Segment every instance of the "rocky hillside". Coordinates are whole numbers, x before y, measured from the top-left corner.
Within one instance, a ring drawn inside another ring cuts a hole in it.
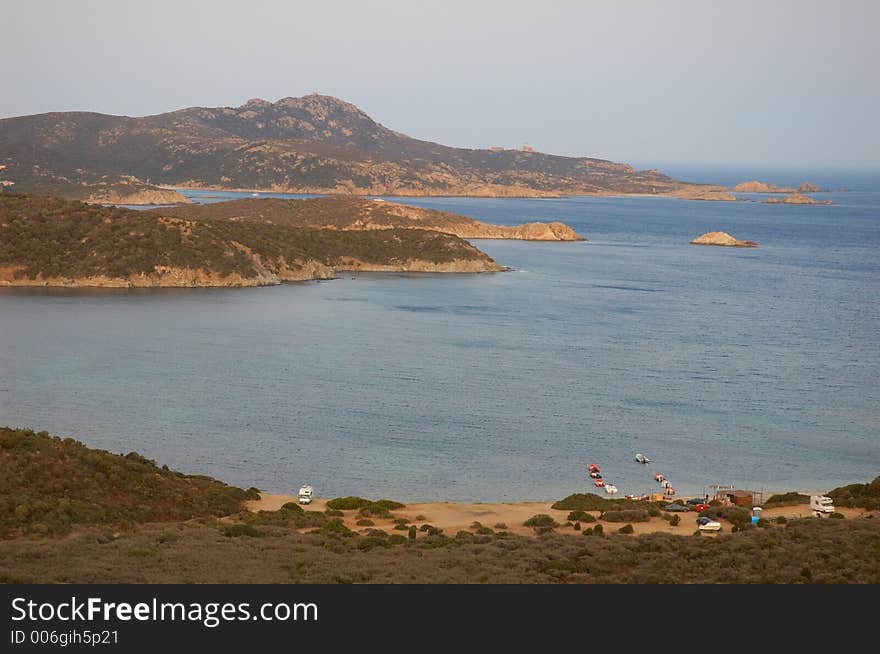
[[[455,148],[415,139],[383,127],[355,106],[330,96],[313,95],[276,101],[252,100],[239,107],[195,108],[138,118],[79,112],[48,113],[0,120],[0,164],[8,165],[8,178],[25,191],[39,191],[51,181],[46,174],[67,178],[86,170],[89,175],[128,175],[152,184],[206,188],[249,189],[296,192],[396,195],[542,196],[570,194],[678,194],[683,197],[704,196],[722,188],[678,182],[656,170],[638,171],[628,165],[595,158],[554,156],[528,150]]]
[[[493,259],[459,237],[425,229],[335,230],[292,225],[218,219],[199,221],[39,196],[0,194],[0,285],[141,287],[160,286],[249,286],[275,284],[284,281],[334,277],[337,270],[455,272],[486,272],[503,270]]]
[[[562,222],[534,222],[510,227],[484,223],[461,215],[378,200],[370,200],[348,196],[329,197],[297,200],[273,199],[246,199],[209,204],[153,209],[154,213],[191,220],[229,220],[275,224],[280,225],[362,231],[396,228],[428,229],[468,239],[503,239],[569,241],[586,240]]]

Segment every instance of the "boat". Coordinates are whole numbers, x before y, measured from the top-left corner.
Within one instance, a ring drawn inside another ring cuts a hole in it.
[[[602,477],[600,473],[598,472],[590,472],[589,475],[592,478],[597,479],[601,479]]]
[[[658,472],[654,476],[654,480],[658,482],[658,483],[662,483],[665,479],[665,478],[663,474]]]
[[[600,468],[597,464],[593,463],[590,463],[588,467],[588,471],[591,473],[596,473],[600,472]]]
[[[644,455],[645,454],[639,452],[635,454],[635,460],[640,463],[643,464],[647,464],[651,462],[651,460]]]
[[[605,486],[605,492],[608,494],[615,494],[619,491],[618,490],[616,486],[612,484],[609,484]]]
[[[605,487],[605,482],[601,479],[596,479],[594,483],[596,487],[602,488]]]
[[[674,496],[675,494],[675,489],[671,486],[667,486],[664,490],[664,495],[669,496]]]

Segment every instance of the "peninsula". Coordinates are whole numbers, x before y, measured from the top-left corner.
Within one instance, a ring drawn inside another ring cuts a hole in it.
[[[59,112],[0,119],[0,165],[6,166],[3,177],[20,193],[49,193],[83,200],[100,190],[97,185],[134,184],[154,193],[161,187],[266,191],[294,193],[421,196],[543,197],[592,194],[607,195],[644,194],[687,198],[732,200],[725,187],[681,182],[655,170],[637,170],[629,165],[598,158],[557,156],[528,149],[476,149],[452,147],[412,138],[381,125],[356,106],[330,96],[314,94],[271,102],[257,98],[237,107],[194,107],[146,117],[128,117],[86,112]]]
[[[192,287],[197,286],[259,286],[291,281],[335,278],[337,271],[401,271],[458,273],[492,272],[505,270],[490,257],[457,235],[429,229],[386,225],[381,229],[333,229],[323,226],[215,217],[203,220],[193,220],[163,213],[137,211],[40,196],[0,193],[0,286]],[[340,211],[332,197],[315,201],[316,210]]]

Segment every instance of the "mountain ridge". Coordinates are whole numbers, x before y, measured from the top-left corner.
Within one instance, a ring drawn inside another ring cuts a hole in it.
[[[55,112],[0,119],[0,163],[6,166],[5,176],[20,192],[45,192],[52,182],[63,195],[90,185],[97,176],[112,184],[117,177],[134,178],[149,186],[196,188],[242,188],[295,193],[339,193],[406,196],[431,195],[506,197],[543,197],[586,194],[719,195],[723,187],[680,182],[656,170],[638,171],[630,165],[591,157],[569,157],[526,150],[458,148],[413,138],[383,126],[355,105],[331,96],[313,94],[301,97],[285,97],[275,102],[254,98],[237,107],[191,107],[143,117],[115,116],[93,112]]]

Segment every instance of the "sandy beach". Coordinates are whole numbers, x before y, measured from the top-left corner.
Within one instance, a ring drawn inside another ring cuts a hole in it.
[[[354,531],[364,532],[368,529],[393,530],[395,519],[404,518],[416,525],[428,524],[442,529],[447,535],[455,535],[459,530],[471,531],[474,521],[498,531],[504,531],[525,536],[536,536],[534,529],[522,525],[526,520],[538,514],[551,515],[560,525],[557,529],[558,533],[576,533],[573,526],[565,527],[569,511],[551,509],[552,502],[474,503],[433,502],[407,504],[404,508],[393,511],[391,519],[372,518],[374,527],[357,526],[356,522],[359,518],[357,510],[344,511],[343,523]],[[692,534],[697,528],[697,512],[676,513],[681,518],[678,526],[672,526],[663,517],[652,517],[649,521],[632,523],[633,535],[661,532],[683,535]],[[249,511],[276,511],[289,502],[298,503],[298,498],[294,495],[262,493],[260,499],[245,503]],[[811,517],[810,505],[796,505],[769,508],[763,511],[763,518],[772,519],[782,516],[788,519]],[[865,515],[864,509],[841,508],[836,509],[848,519]],[[311,505],[302,507],[312,511],[325,511],[328,499],[314,499]],[[614,532],[626,523],[601,522],[606,533]],[[732,525],[721,519],[723,531],[729,533]],[[599,511],[590,511],[594,516],[598,518]],[[583,528],[593,525],[584,522]]]

